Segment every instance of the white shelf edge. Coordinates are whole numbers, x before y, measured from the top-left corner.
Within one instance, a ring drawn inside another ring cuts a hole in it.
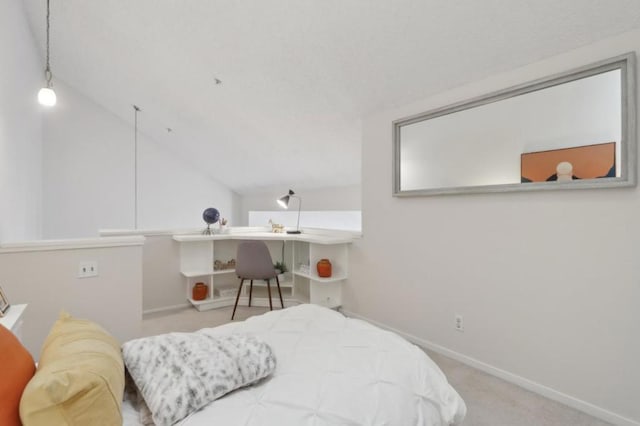
[[[204,270],[185,271],[181,271],[181,273],[184,277],[191,278],[200,276],[204,276],[213,275],[214,273],[213,269],[209,270]]]
[[[213,299],[208,297],[202,300],[195,300],[191,297],[187,299],[189,303],[190,303],[194,306],[202,305],[206,304],[222,299],[227,299],[225,298],[219,298]]]
[[[222,270],[214,270],[212,274],[213,275],[228,274],[235,273],[235,269],[224,269]]]
[[[300,276],[306,278],[319,282],[332,282],[341,281],[347,279],[347,276],[342,274],[326,278],[323,278],[316,275],[305,273],[298,271],[293,271],[294,275]]]
[[[293,286],[293,281],[281,281],[280,283],[280,287],[283,288],[292,288]],[[266,287],[267,285],[265,281],[261,280],[254,280],[254,287]],[[276,289],[277,292],[277,284],[274,279],[271,283],[271,287]],[[245,280],[245,286],[249,284],[247,280]]]
[[[216,270],[210,269],[212,270],[201,270],[185,271],[181,271],[181,274],[185,277],[189,278],[201,276],[217,275],[226,274],[230,274],[235,273],[235,269]]]
[[[182,234],[178,235],[173,235],[173,240],[180,242],[202,242],[220,240],[229,239],[227,234],[200,235],[200,234]]]

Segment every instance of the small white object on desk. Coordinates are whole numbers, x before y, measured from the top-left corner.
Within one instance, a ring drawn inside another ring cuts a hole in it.
[[[310,265],[302,263],[299,264],[298,272],[304,274],[310,274]]]
[[[0,317],[0,324],[12,331],[15,336],[21,341],[21,329],[23,321],[22,317],[25,310],[28,304],[20,304],[18,305],[11,305],[7,311],[5,312],[3,317]]]

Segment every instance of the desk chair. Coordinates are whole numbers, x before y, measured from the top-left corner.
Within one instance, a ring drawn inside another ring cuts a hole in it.
[[[236,275],[241,279],[233,311],[231,319],[234,319],[235,314],[243,284],[246,279],[250,280],[249,301],[248,306],[251,307],[253,280],[265,280],[267,284],[270,310],[273,310],[270,285],[270,280],[275,278],[277,285],[282,309],[284,307],[279,280],[268,249],[266,245],[263,241],[244,241],[239,244],[236,259]]]

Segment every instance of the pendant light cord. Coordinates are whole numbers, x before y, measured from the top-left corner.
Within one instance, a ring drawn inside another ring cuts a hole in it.
[[[297,196],[295,197],[298,198],[299,202],[298,216],[297,220],[296,231],[299,231],[300,213],[301,211],[301,205],[302,201],[301,197]]]
[[[138,229],[138,112],[142,110],[137,106],[133,104],[134,114],[134,229]]]
[[[52,88],[51,78],[52,80],[52,74],[50,68],[50,0],[47,0],[46,28],[46,61],[45,76],[47,83],[47,87]]]

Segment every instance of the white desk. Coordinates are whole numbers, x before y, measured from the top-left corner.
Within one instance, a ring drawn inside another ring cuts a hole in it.
[[[7,311],[5,312],[3,317],[0,317],[0,324],[13,332],[20,341],[21,339],[21,330],[23,321],[22,317],[25,310],[28,304],[20,304],[18,305],[11,305]]]
[[[309,233],[295,234],[264,232],[240,232],[236,233],[205,235],[174,235],[173,239],[180,242],[217,241],[218,240],[255,240],[278,241],[294,241],[328,245],[350,243],[353,241],[353,237],[347,233],[343,234],[313,234]]]
[[[288,249],[283,259],[291,272],[280,286],[287,291],[283,296],[286,304],[312,303],[334,308],[341,305],[342,284],[348,278],[348,246],[353,240],[353,236],[348,233],[310,233],[294,234],[263,232],[234,232],[226,234],[202,235],[174,235],[173,239],[180,244],[180,271],[186,282],[187,300],[199,310],[206,310],[233,305],[236,298],[225,295],[216,294],[216,289],[229,289],[238,287],[233,269],[221,270],[213,270],[213,260],[227,261],[235,258],[238,240],[264,240],[271,248],[273,261],[280,260],[281,254],[276,242],[289,242]],[[208,299],[201,301],[194,301],[191,296],[191,288],[198,281],[206,283],[209,287]],[[320,278],[316,271],[316,263],[322,258],[329,258],[332,264],[332,276],[328,278]],[[268,299],[259,296],[254,298],[256,306],[268,306]],[[245,305],[247,297],[245,293],[239,302]],[[300,270],[300,265],[309,265],[308,271]]]

